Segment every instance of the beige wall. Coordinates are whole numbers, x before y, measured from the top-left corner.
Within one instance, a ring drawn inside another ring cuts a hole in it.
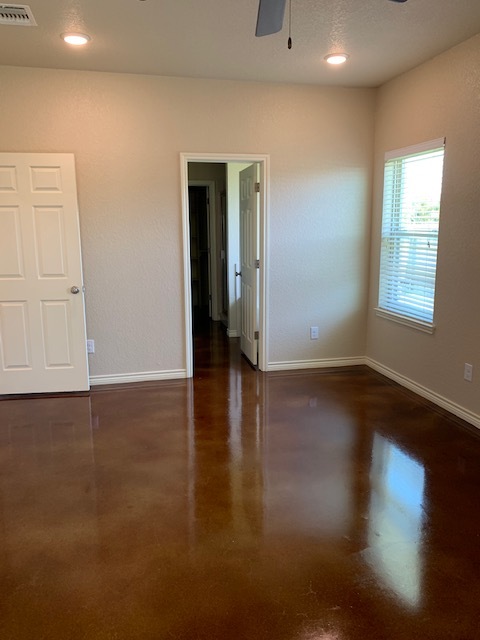
[[[2,151],[33,152],[74,152],[76,160],[86,292],[88,336],[96,340],[96,352],[90,359],[92,376],[149,372],[177,372],[185,369],[181,210],[179,153],[183,152],[271,154],[268,293],[270,361],[285,362],[364,355],[365,350],[369,215],[374,104],[374,90],[308,87],[4,67],[0,69],[1,106],[0,135]],[[309,325],[320,326],[320,340],[309,340]]]
[[[373,213],[371,271],[367,355],[384,366],[475,414],[480,415],[480,141],[480,35],[385,85],[379,90],[376,117],[375,172]],[[381,221],[383,167],[384,151],[446,136],[446,144],[439,244],[435,315],[436,332],[429,335],[375,316],[373,309],[377,303],[380,229]],[[474,364],[474,381],[470,383],[463,380],[464,362]]]

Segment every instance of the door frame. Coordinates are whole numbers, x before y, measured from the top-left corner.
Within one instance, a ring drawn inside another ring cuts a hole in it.
[[[267,279],[266,275],[268,271],[268,229],[269,207],[270,169],[270,156],[265,154],[192,153],[182,152],[180,158],[183,250],[184,297],[185,370],[187,379],[193,377],[194,370],[193,363],[193,338],[191,286],[190,245],[189,202],[188,195],[188,163],[258,163],[260,170],[259,228],[259,323],[258,366],[261,371],[266,371],[268,363],[268,300]]]

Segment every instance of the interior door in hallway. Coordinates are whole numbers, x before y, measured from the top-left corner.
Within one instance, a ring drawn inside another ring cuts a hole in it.
[[[28,154],[0,153],[0,394],[7,394],[81,391],[89,389],[82,267],[74,158],[72,154]]]
[[[244,354],[253,365],[257,365],[258,351],[258,238],[258,194],[256,190],[258,165],[254,164],[240,172],[240,249],[241,271],[241,349]]]

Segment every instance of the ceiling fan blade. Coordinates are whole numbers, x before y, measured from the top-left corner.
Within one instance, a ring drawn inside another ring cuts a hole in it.
[[[255,35],[259,37],[276,33],[282,30],[285,11],[286,0],[259,0],[259,5]]]

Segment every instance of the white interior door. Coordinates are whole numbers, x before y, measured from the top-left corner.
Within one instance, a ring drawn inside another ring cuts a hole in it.
[[[85,390],[89,389],[82,268],[74,158],[72,154],[22,154],[0,153],[0,394],[60,392]]]
[[[257,180],[257,165],[253,164],[240,172],[240,249],[241,271],[241,350],[253,365],[257,365],[258,347],[258,339],[256,335],[258,328],[258,269],[257,265],[258,251],[258,194],[255,187]]]

